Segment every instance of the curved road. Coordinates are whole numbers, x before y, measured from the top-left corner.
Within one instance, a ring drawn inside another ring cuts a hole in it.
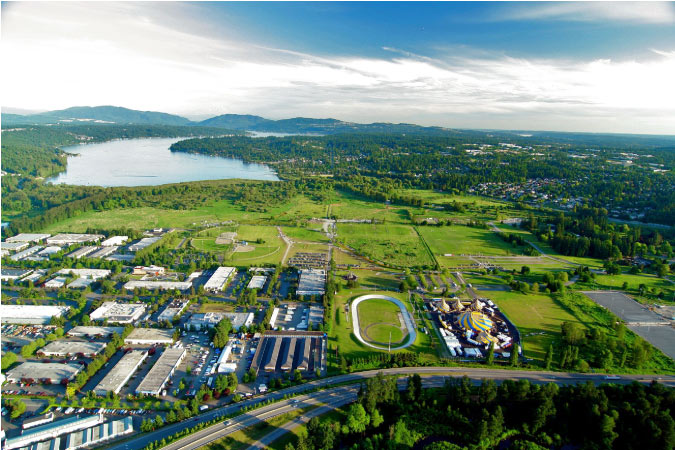
[[[636,381],[647,383],[657,380],[671,387],[675,387],[675,376],[639,375],[621,375],[619,379],[606,379],[607,375],[551,372],[523,371],[493,369],[433,367],[409,367],[377,370],[348,374],[317,380],[271,393],[265,396],[212,410],[200,415],[196,418],[166,426],[153,432],[143,434],[109,448],[117,450],[138,450],[144,448],[147,444],[209,420],[238,412],[245,406],[259,404],[269,399],[282,401],[255,409],[229,420],[227,424],[222,422],[211,426],[183,438],[165,447],[172,450],[185,449],[195,449],[240,429],[271,418],[288,411],[292,407],[294,400],[299,400],[307,405],[312,404],[307,402],[338,403],[346,399],[352,386],[341,386],[311,393],[292,399],[283,400],[284,395],[295,394],[308,391],[315,388],[360,381],[376,376],[380,372],[386,375],[395,375],[404,376],[416,373],[423,375],[438,375],[455,378],[467,376],[477,384],[483,379],[494,379],[495,381],[527,379],[535,383],[543,383],[554,382],[559,385],[580,383],[591,381],[597,384],[608,382],[626,384]]]
[[[414,343],[416,339],[416,330],[408,311],[403,303],[398,299],[388,296],[376,294],[370,294],[361,296],[353,300],[351,304],[351,310],[353,326],[353,332],[355,336],[360,342],[369,347],[381,350],[388,350],[387,347],[378,346],[365,341],[361,335],[358,314],[358,305],[363,301],[373,299],[387,300],[393,303],[399,307],[407,329],[408,329],[408,337],[406,343],[396,347],[391,348],[391,350],[400,350],[408,347]]]

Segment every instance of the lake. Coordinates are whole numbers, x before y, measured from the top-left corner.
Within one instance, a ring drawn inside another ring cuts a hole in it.
[[[274,171],[267,166],[260,164],[251,164],[235,159],[177,152],[171,152],[169,148],[171,144],[187,138],[145,138],[141,139],[118,140],[109,142],[71,146],[62,148],[65,152],[78,154],[69,157],[66,171],[46,181],[57,184],[90,185],[107,187],[122,186],[142,186],[205,180],[228,179],[234,178],[260,180],[279,180]]]

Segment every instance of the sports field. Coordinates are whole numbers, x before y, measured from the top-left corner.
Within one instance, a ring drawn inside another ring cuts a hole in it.
[[[415,231],[411,226],[403,225],[379,224],[341,224],[337,226],[339,239],[359,253],[373,260],[396,266],[410,267],[423,266],[433,266],[434,262],[431,256]]]
[[[397,305],[389,301],[381,299],[372,299],[361,302],[358,306],[359,322],[362,337],[367,341],[376,344],[385,344],[389,343],[391,332],[391,344],[400,343],[407,334],[404,330],[404,325],[400,317],[400,311]]]
[[[461,225],[439,227],[427,226],[422,226],[418,227],[419,232],[424,238],[434,254],[439,255],[451,254],[456,255],[518,255],[522,254],[522,247],[515,247],[499,238],[494,231],[487,229],[470,227]]]

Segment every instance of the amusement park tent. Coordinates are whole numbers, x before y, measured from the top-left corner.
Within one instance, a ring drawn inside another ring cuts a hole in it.
[[[453,306],[454,310],[458,311],[462,311],[464,308],[464,306],[460,301],[458,297],[453,304]]]
[[[480,332],[476,338],[474,339],[478,342],[482,344],[488,344],[491,342],[497,344],[497,339],[489,334],[485,332]]]
[[[492,326],[492,321],[482,313],[472,311],[468,311],[460,314],[457,318],[457,323],[463,328],[469,330],[474,330],[478,332],[484,331],[488,331]]]

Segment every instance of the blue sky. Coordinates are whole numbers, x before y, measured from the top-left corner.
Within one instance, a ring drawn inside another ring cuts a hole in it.
[[[329,117],[358,122],[390,121],[463,128],[533,129],[606,132],[673,133],[675,121],[675,3],[559,3],[551,2],[459,3],[283,3],[184,3],[156,2],[20,3],[2,3],[2,61],[14,70],[3,73],[3,107],[43,110],[79,105],[113,104],[137,109],[165,111],[197,118],[226,113],[257,114],[272,118],[296,117]]]

